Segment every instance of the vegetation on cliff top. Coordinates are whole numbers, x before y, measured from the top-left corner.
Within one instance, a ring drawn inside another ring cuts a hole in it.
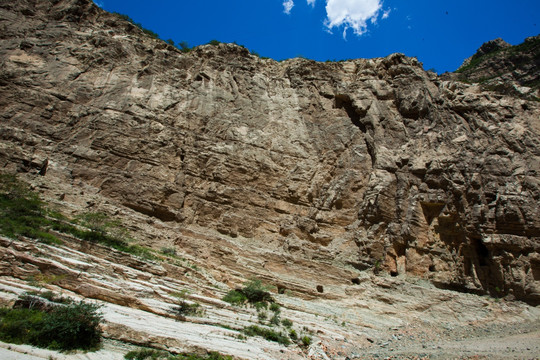
[[[540,62],[540,36],[536,36],[528,38],[521,44],[513,46],[502,46],[486,52],[479,50],[476,54],[472,56],[467,64],[459,68],[456,72],[462,81],[480,83],[485,89],[511,95],[518,95],[513,87],[512,82],[507,81],[507,78],[513,79],[521,85],[528,87],[534,90],[540,89],[540,78],[537,69]],[[539,100],[532,97],[531,100]]]

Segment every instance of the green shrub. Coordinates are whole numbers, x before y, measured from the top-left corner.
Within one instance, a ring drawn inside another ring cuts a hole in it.
[[[310,345],[312,342],[312,338],[306,335],[307,336],[303,336],[301,340],[303,345],[306,347]]]
[[[131,18],[127,15],[115,12],[113,12],[113,14],[124,20],[125,20],[136,26],[146,34],[156,39],[159,39],[159,35],[152,31],[143,27],[141,23],[137,23]]]
[[[266,302],[257,302],[253,304],[257,311],[264,310],[266,310],[268,307],[268,303]]]
[[[211,40],[207,43],[210,45],[216,46],[220,44],[221,42],[217,40]]]
[[[270,310],[276,313],[279,313],[280,311],[280,305],[274,302],[273,301],[270,305]]]
[[[290,344],[290,340],[282,333],[269,329],[259,327],[254,325],[244,328],[243,332],[249,336],[259,336],[264,338],[270,341],[277,342],[286,346]]]
[[[231,290],[221,299],[233,305],[240,305],[244,304],[247,300],[247,298],[241,291],[235,290]]]
[[[270,320],[270,324],[278,326],[280,325],[281,321],[280,317],[278,313],[275,313],[273,317]]]
[[[238,289],[229,291],[222,299],[223,300],[230,303],[234,305],[241,305],[247,302],[251,303],[258,309],[262,308],[266,308],[268,302],[273,302],[273,299],[268,291],[268,287],[262,284],[261,280],[251,280],[245,283],[242,289]]]
[[[269,292],[268,291],[268,287],[262,284],[260,280],[255,279],[251,280],[244,284],[244,286],[241,291],[247,298],[248,302],[252,303],[265,302],[272,302],[273,300]]]
[[[189,45],[186,41],[182,41],[178,43],[178,44],[180,51],[184,53],[187,53],[192,50],[191,49]]]
[[[193,354],[184,354],[174,355],[166,351],[159,350],[153,349],[144,348],[142,349],[134,350],[127,353],[124,357],[127,360],[233,360],[232,356],[224,356],[217,352],[209,352],[209,354],[205,356],[201,356]]]
[[[31,343],[30,339],[34,331],[40,327],[43,321],[44,312],[33,309],[14,309],[0,308],[0,340],[8,343],[23,344],[27,344]]]
[[[99,328],[99,324],[102,318],[98,312],[99,306],[94,304],[85,303],[81,301],[80,303],[66,306],[58,306],[45,315],[43,325],[34,338],[34,344],[41,347],[49,347],[62,350],[81,349],[89,350],[96,347],[101,342],[101,331]]]
[[[258,313],[258,319],[260,323],[264,323],[262,322],[267,319],[267,313],[265,311],[261,311],[259,312]]]
[[[173,308],[173,312],[177,317],[178,318],[182,318],[186,316],[199,316],[203,314],[203,310],[201,308],[200,304],[196,303],[188,303],[185,301],[180,301],[177,306]]]
[[[64,306],[59,305],[43,310],[30,308],[0,309],[0,340],[20,344],[29,344],[40,347],[61,350],[68,350],[79,349],[88,350],[96,348],[101,340],[101,331],[98,326],[102,318],[98,312],[99,306],[82,302]]]
[[[289,332],[289,336],[291,340],[296,341],[298,337],[297,332],[293,329],[292,328]]]
[[[281,322],[281,324],[287,328],[291,328],[293,324],[293,322],[289,319],[283,319]]]

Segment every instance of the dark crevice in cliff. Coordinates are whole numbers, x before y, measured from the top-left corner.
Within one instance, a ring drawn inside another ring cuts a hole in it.
[[[368,139],[367,135],[364,140],[365,142],[368,153],[370,155],[372,166],[374,166],[376,161],[376,157],[375,150],[373,143],[373,140],[369,137]]]
[[[353,102],[349,95],[343,94],[339,94],[335,96],[335,106],[336,108],[345,110],[352,123],[362,131],[363,133],[367,132],[366,126],[359,120],[366,115],[366,112],[361,110],[354,106]]]
[[[158,219],[167,222],[176,220],[176,215],[168,210],[166,207],[159,205],[144,205],[132,203],[125,202],[123,205],[135,211]]]

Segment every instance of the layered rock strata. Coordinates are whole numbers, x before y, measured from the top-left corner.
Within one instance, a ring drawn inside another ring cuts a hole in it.
[[[149,232],[139,234],[149,245],[168,244],[204,253],[197,244],[216,238],[268,251],[270,262],[285,279],[288,263],[324,269],[349,267],[423,277],[442,287],[471,292],[509,295],[532,304],[540,304],[540,219],[538,205],[540,198],[540,108],[538,103],[482,91],[479,87],[442,79],[424,70],[417,60],[398,54],[376,59],[323,63],[297,58],[279,62],[255,56],[234,44],[203,45],[186,54],[161,41],[145,36],[140,29],[84,0],[22,1],[0,4],[0,168],[44,176],[48,193],[73,203],[82,202],[84,192],[91,192],[98,200],[138,212],[159,222],[177,223],[184,233],[172,234],[166,239],[154,239]],[[214,235],[203,240],[184,235],[199,228]],[[269,270],[263,259],[257,266]]]

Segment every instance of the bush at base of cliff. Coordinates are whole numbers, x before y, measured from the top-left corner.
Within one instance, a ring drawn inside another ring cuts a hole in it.
[[[72,350],[76,349],[89,350],[97,349],[101,341],[101,332],[99,325],[102,318],[98,311],[99,305],[81,302],[77,304],[71,304],[66,306],[58,305],[46,310],[31,308],[0,309],[0,340],[11,343],[32,345],[57,350]]]

